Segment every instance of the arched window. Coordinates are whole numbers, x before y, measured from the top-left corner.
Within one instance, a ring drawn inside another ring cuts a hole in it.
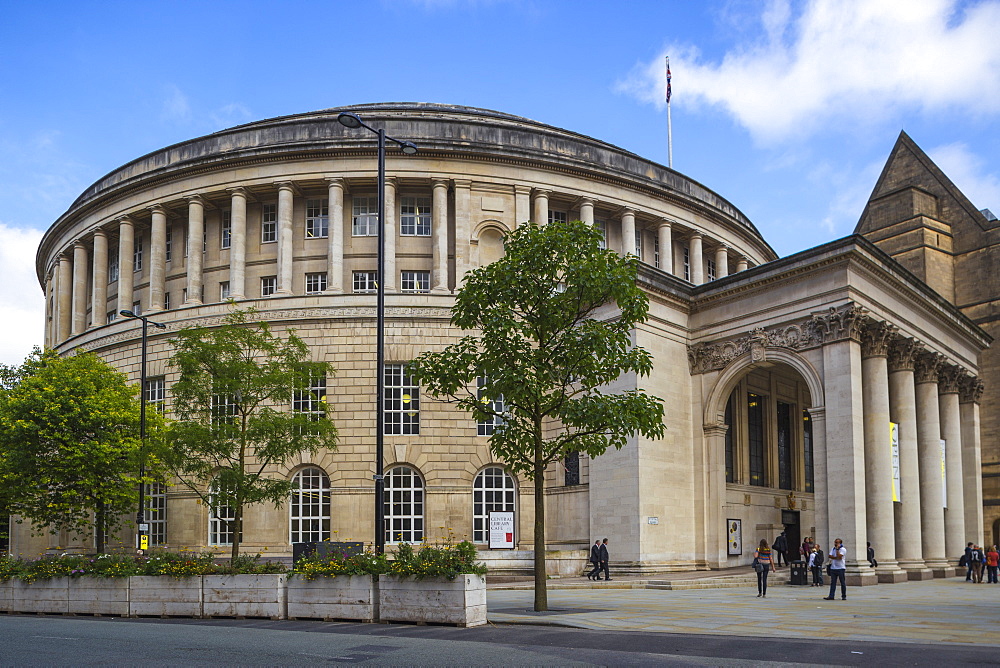
[[[162,545],[166,543],[167,518],[166,513],[166,486],[160,482],[145,485],[145,496],[144,503],[145,507],[144,520],[149,526],[150,545]]]
[[[319,542],[330,539],[331,494],[329,477],[324,471],[316,467],[309,467],[301,470],[294,476],[290,502],[290,543]]]
[[[422,479],[415,470],[407,466],[398,466],[391,469],[385,474],[384,485],[384,495],[385,543],[420,542],[424,537],[424,491]]]
[[[209,521],[209,545],[232,545],[233,532],[230,523],[235,517],[235,510],[227,505],[221,505],[222,502],[217,500],[219,493],[219,484],[217,478],[210,484],[209,510],[210,514]]]
[[[492,466],[484,469],[475,477],[473,492],[473,541],[477,543],[488,543],[488,512],[493,511],[515,511],[516,501],[516,492],[514,480],[501,467]]]

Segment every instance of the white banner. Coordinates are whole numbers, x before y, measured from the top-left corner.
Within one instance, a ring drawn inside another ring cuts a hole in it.
[[[490,511],[488,515],[489,535],[489,549],[515,549],[515,527],[514,512],[510,511]]]
[[[892,484],[892,498],[893,502],[901,502],[900,491],[900,465],[898,423],[889,422],[889,436],[891,452]]]
[[[942,504],[944,508],[947,508],[947,493],[946,470],[946,439],[940,439],[941,455],[941,470],[942,492]]]

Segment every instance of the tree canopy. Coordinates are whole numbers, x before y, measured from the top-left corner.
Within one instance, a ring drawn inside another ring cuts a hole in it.
[[[408,373],[419,380],[431,395],[454,402],[480,421],[492,420],[496,427],[489,441],[494,455],[535,483],[535,610],[546,610],[543,476],[547,466],[571,453],[582,452],[596,458],[610,447],[620,449],[637,433],[652,439],[663,436],[663,402],[637,388],[611,390],[624,379],[648,375],[652,368],[651,354],[633,343],[634,327],[648,316],[648,298],[636,284],[638,259],[601,248],[601,234],[586,223],[576,221],[563,224],[523,224],[505,239],[505,257],[467,274],[452,312],[452,323],[464,330],[476,330],[445,350],[424,353],[408,366]]]
[[[0,373],[0,479],[10,511],[32,522],[36,531],[66,530],[79,536],[95,532],[96,549],[103,552],[106,535],[136,509],[138,490],[138,463],[141,452],[139,436],[140,406],[137,388],[128,385],[125,377],[93,353],[82,353],[67,357],[36,349],[20,367],[6,367]],[[154,431],[160,421],[155,415],[146,419]]]
[[[332,369],[328,363],[311,361],[308,347],[293,331],[281,338],[251,310],[234,310],[218,327],[192,327],[181,330],[174,341],[176,350],[169,363],[180,375],[172,387],[174,421],[166,432],[164,459],[181,482],[200,495],[216,519],[226,525],[232,538],[232,557],[239,554],[245,506],[267,502],[279,505],[287,500],[293,483],[273,471],[298,453],[315,453],[321,448],[336,448],[337,430],[326,414],[325,382]]]

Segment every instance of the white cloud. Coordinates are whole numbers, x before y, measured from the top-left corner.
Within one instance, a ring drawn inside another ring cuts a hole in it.
[[[867,124],[891,118],[902,109],[918,109],[928,113],[954,109],[969,115],[995,114],[1000,100],[1000,1],[988,0],[960,8],[957,0],[815,0],[803,5],[774,0],[760,10],[761,31],[734,45],[718,62],[708,62],[696,48],[674,43],[651,62],[639,65],[616,85],[619,91],[663,107],[665,79],[663,55],[671,56],[674,104],[720,106],[760,142],[772,143],[808,134],[833,122]]]
[[[43,342],[44,316],[44,297],[35,274],[34,257],[43,231],[33,229],[15,228],[0,222],[0,283],[10,288],[0,292],[0,322],[4,323],[0,340],[0,363],[20,364],[35,345],[41,346]]]
[[[1000,213],[1000,179],[997,175],[988,173],[990,166],[985,160],[972,152],[966,144],[958,142],[941,146],[927,151],[928,155],[958,188],[979,209],[987,208],[996,214]]]
[[[189,99],[179,87],[170,83],[165,88],[165,95],[162,108],[162,118],[165,120],[184,123],[190,121],[192,114]]]
[[[247,107],[239,103],[230,103],[214,111],[210,115],[214,130],[219,130],[228,128],[245,123],[253,119],[253,114]]]

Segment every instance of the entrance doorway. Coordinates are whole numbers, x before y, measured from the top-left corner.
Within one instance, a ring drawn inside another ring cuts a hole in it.
[[[798,553],[802,543],[802,537],[799,522],[799,511],[782,510],[782,523],[784,527],[788,548],[788,556],[790,561],[795,561],[803,557]]]

